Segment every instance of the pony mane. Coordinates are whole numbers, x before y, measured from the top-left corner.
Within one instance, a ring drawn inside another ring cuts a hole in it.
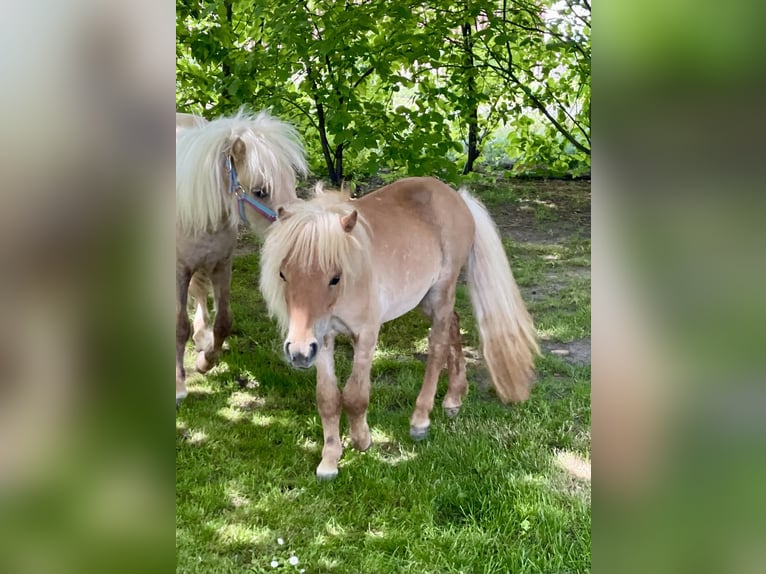
[[[369,254],[371,246],[369,226],[360,213],[353,231],[347,232],[341,227],[340,218],[354,212],[354,205],[347,194],[317,190],[317,194],[311,200],[294,204],[268,229],[262,250],[260,263],[261,267],[260,287],[271,316],[275,317],[283,333],[287,331],[288,324],[284,281],[279,277],[282,263],[293,263],[303,269],[318,267],[324,273],[339,269],[344,275],[340,284],[341,298],[344,291],[361,278],[369,276],[372,268]]]
[[[295,128],[263,111],[255,115],[240,110],[235,116],[218,118],[200,126],[185,129],[178,134],[176,145],[176,225],[188,235],[194,235],[223,226],[237,227],[239,219],[236,199],[228,194],[228,175],[225,169],[225,161],[238,137],[244,142],[246,150],[245,169],[239,168],[241,181],[245,173],[250,175],[251,182],[242,181],[243,185],[258,185],[268,191],[269,202],[274,209],[296,199],[295,186],[296,174],[305,175],[308,171],[302,144]]]

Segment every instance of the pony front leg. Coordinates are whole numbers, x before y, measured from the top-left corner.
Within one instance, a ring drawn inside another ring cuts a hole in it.
[[[317,478],[324,480],[336,478],[338,471],[338,465],[342,452],[342,446],[340,440],[339,429],[341,410],[341,394],[337,386],[337,380],[334,370],[334,340],[330,339],[319,349],[315,363],[317,371],[317,383],[316,392],[317,404],[322,423],[324,439],[324,444],[322,452],[322,459],[316,470]]]
[[[351,375],[343,390],[343,406],[348,418],[352,443],[357,450],[366,451],[371,445],[371,437],[366,418],[370,391],[370,372],[373,355],[377,340],[377,331],[362,333],[357,337],[354,346],[354,361]]]
[[[176,335],[176,407],[187,395],[187,390],[185,380],[186,375],[183,362],[186,342],[190,334],[190,326],[188,318],[186,315],[186,310],[184,307],[181,313],[177,314]]]

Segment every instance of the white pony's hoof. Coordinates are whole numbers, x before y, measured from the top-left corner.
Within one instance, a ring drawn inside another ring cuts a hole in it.
[[[443,407],[444,413],[448,418],[454,418],[459,414],[461,406],[456,406],[458,407]]]
[[[421,428],[411,426],[410,431],[410,435],[411,439],[416,441],[420,441],[428,437],[430,427],[426,426]]]
[[[214,339],[212,331],[208,329],[196,333],[193,335],[193,339],[195,346],[195,348],[198,352],[203,351],[211,351],[213,347],[214,343]]]
[[[186,390],[181,392],[176,392],[176,408],[178,409],[182,400],[186,398],[188,394]]]
[[[208,360],[204,351],[199,352],[195,362],[195,368],[199,373],[204,374],[214,367],[214,361],[210,361]]]

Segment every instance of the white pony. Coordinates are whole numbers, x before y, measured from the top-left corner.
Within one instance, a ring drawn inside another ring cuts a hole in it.
[[[238,223],[244,220],[258,235],[263,235],[276,216],[275,210],[296,200],[296,175],[308,173],[304,150],[295,128],[265,113],[249,114],[241,111],[235,115],[210,121],[190,114],[177,114],[176,151],[176,404],[187,395],[183,355],[191,330],[187,309],[188,295],[192,297],[196,305],[193,338],[198,354],[195,366],[199,372],[206,372],[218,361],[223,341],[231,329],[230,290],[233,251],[236,245]],[[212,289],[214,297],[215,319],[212,329],[209,324],[207,297]]]
[[[193,127],[198,127],[203,125],[208,122],[203,118],[195,114],[176,112],[176,139],[183,129]]]

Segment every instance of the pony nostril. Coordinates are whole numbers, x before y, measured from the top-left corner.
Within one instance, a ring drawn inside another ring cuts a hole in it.
[[[290,346],[290,342],[285,342],[284,347],[284,351],[286,356],[290,357],[290,353],[289,350]]]
[[[316,354],[318,350],[318,345],[315,341],[310,344],[310,357],[312,357],[313,358]]]

